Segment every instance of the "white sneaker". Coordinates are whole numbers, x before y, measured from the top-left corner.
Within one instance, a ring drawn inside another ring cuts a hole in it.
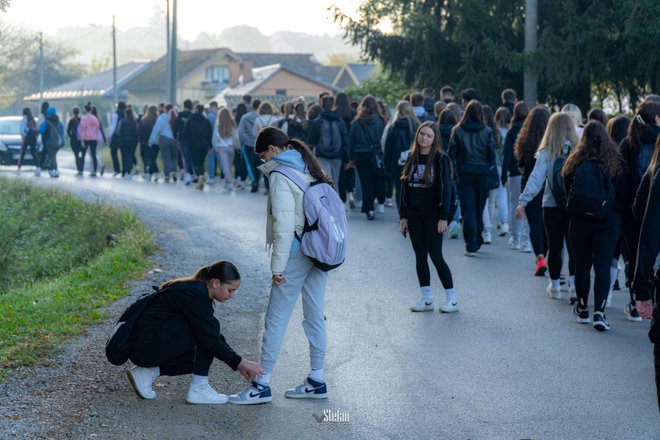
[[[133,390],[137,396],[143,399],[151,400],[156,398],[156,394],[151,387],[156,377],[152,369],[135,366],[125,372]]]
[[[439,311],[443,313],[450,313],[458,311],[458,303],[455,296],[453,295],[451,296],[447,296],[439,308]]]
[[[521,251],[524,253],[531,253],[532,251],[532,247],[530,242],[528,241],[527,241],[523,243],[521,247]]]
[[[353,194],[352,192],[348,192],[347,195],[347,202],[350,209],[355,209],[357,205]]]
[[[561,288],[554,288],[552,284],[553,283],[549,283],[546,289],[546,291],[549,297],[555,299],[561,299],[562,295],[561,290]]]
[[[502,222],[500,225],[500,229],[499,236],[502,237],[506,236],[509,232],[509,224],[506,222]]]
[[[192,181],[192,177],[191,174],[187,173],[184,173],[184,175],[183,180],[185,185],[189,185]]]
[[[186,401],[190,404],[205,404],[220,405],[228,402],[228,396],[217,392],[207,383],[199,383],[196,385],[191,384],[187,396]]]
[[[410,309],[414,312],[420,312],[433,311],[434,309],[433,303],[431,299],[420,298]]]
[[[380,214],[384,214],[385,212],[385,205],[383,204],[379,204],[377,209],[377,213]]]
[[[233,190],[234,185],[233,184],[231,181],[227,181],[225,184],[225,189],[229,191]]]
[[[508,243],[509,248],[513,249],[514,250],[520,250],[521,248],[520,244],[517,239],[513,236],[510,236]]]
[[[482,233],[482,237],[484,244],[491,244],[492,242],[492,236],[490,231],[485,231]]]
[[[392,198],[386,198],[385,203],[385,207],[392,207],[394,206],[394,202],[393,202]]]
[[[249,387],[237,394],[229,395],[229,402],[233,404],[248,405],[267,403],[272,401],[272,394],[269,386],[266,386],[253,381]]]
[[[36,177],[40,177],[41,175],[41,169],[40,167],[36,167],[34,170],[34,176]]]
[[[210,177],[206,180],[206,184],[210,185],[214,185],[215,183],[215,178],[211,177]]]

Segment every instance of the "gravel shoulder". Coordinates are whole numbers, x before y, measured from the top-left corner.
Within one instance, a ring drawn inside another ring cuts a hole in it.
[[[88,328],[86,332],[66,346],[43,367],[20,368],[0,386],[0,431],[3,438],[102,438],[106,439],[201,438],[241,436],[236,432],[247,412],[240,413],[227,404],[221,407],[186,405],[185,398],[190,376],[159,378],[154,386],[159,398],[149,402],[137,399],[131,391],[124,374],[128,366],[114,367],[105,360],[104,344],[111,325],[128,304],[152,287],[174,277],[189,275],[202,265],[218,259],[231,259],[242,271],[243,279],[241,288],[235,300],[216,306],[216,315],[220,320],[224,335],[239,354],[253,360],[257,359],[262,325],[262,314],[268,301],[263,276],[252,276],[254,272],[263,272],[264,265],[254,263],[260,258],[266,260],[263,252],[250,253],[254,246],[245,243],[244,238],[230,235],[228,228],[209,223],[208,219],[157,205],[147,205],[128,199],[121,204],[132,209],[152,232],[160,249],[152,258],[154,268],[130,286],[130,294],[105,309],[109,318],[102,323]],[[210,381],[220,392],[236,392],[244,387],[244,379],[218,360],[211,368]],[[73,189],[74,194],[84,199],[93,200],[99,196],[83,189]]]

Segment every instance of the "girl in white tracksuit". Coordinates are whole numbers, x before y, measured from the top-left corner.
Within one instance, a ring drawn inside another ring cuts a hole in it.
[[[303,191],[292,181],[277,170],[281,165],[290,168],[307,182],[322,181],[332,184],[315,156],[304,143],[296,139],[291,139],[281,130],[275,127],[266,127],[260,131],[255,143],[255,153],[266,163],[258,168],[271,181],[267,207],[267,244],[272,247],[271,265],[272,283],[270,296],[265,318],[265,325],[261,353],[261,363],[264,373],[245,390],[238,394],[230,396],[229,401],[236,404],[258,404],[268,402],[272,399],[269,383],[283,339],[285,331],[299,295],[302,290],[303,325],[310,347],[311,372],[302,384],[286,391],[285,396],[291,398],[327,398],[327,390],[323,375],[326,346],[326,333],[323,306],[327,277],[327,273],[316,267],[309,258],[301,253],[298,237],[302,233],[305,221],[303,209]]]

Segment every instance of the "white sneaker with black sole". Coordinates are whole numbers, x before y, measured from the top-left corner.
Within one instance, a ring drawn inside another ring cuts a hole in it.
[[[420,312],[433,311],[434,309],[433,303],[431,299],[420,298],[411,308],[411,311],[416,312]]]
[[[601,332],[610,330],[610,327],[608,322],[607,322],[605,314],[602,312],[595,312],[593,316],[593,328],[596,330]]]
[[[624,312],[626,315],[628,320],[634,322],[642,322],[643,320],[642,318],[637,311],[635,306],[631,303],[630,303],[625,307]]]

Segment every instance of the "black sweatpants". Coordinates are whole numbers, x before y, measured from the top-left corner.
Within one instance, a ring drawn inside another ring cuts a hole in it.
[[[193,176],[198,177],[204,175],[206,157],[208,153],[208,147],[190,146],[190,152],[192,171]]]
[[[362,205],[361,212],[368,213],[374,210],[374,199],[377,198],[379,204],[384,204],[385,200],[385,177],[378,175],[372,171],[371,164],[372,152],[357,152],[355,155],[355,165],[362,187]]]
[[[92,163],[92,168],[94,173],[96,173],[97,169],[97,145],[98,141],[96,140],[87,140],[83,141],[85,148],[85,149],[89,149],[91,157]],[[83,159],[83,168],[84,166],[84,157]]]
[[[119,160],[118,154],[120,150],[120,146],[119,144],[117,135],[113,135],[110,142],[111,158],[112,160],[114,173],[117,174],[121,172],[121,166]],[[123,153],[122,156],[123,158]]]
[[[525,214],[527,218],[529,226],[529,233],[532,246],[535,255],[541,255],[545,256],[547,252],[547,243],[546,234],[543,225],[543,213],[542,202],[543,192],[541,192],[525,206]]]
[[[78,173],[82,173],[84,169],[85,158],[86,154],[86,147],[83,143],[76,139],[71,139],[70,145],[75,157],[76,166]]]
[[[137,143],[133,144],[122,144],[120,147],[121,151],[122,165],[122,177],[126,175],[131,175],[134,164],[133,162]]]
[[[160,375],[174,376],[188,374],[193,374],[201,376],[207,376],[214,357],[198,343],[189,325],[184,321],[166,321],[155,327],[137,328],[132,336],[132,343],[129,358],[135,365],[142,367],[160,367]]]
[[[482,215],[489,192],[489,179],[487,175],[467,174],[461,174],[458,183],[458,197],[460,202],[461,212],[463,219],[463,235],[466,246],[466,251],[471,252],[477,252],[483,243],[482,235],[483,229],[483,217]]]
[[[600,221],[578,218],[570,218],[569,233],[573,249],[575,261],[575,283],[576,293],[581,308],[587,308],[588,297],[590,289],[590,273],[593,265],[595,275],[594,282],[594,298],[595,310],[603,313],[610,286],[610,269],[612,257],[620,231],[620,214],[611,211],[605,219]]]
[[[36,148],[37,138],[34,132],[29,132],[25,137],[20,149],[19,159],[17,165],[19,169],[22,165],[27,149],[29,147],[35,166],[36,167],[40,167],[40,158],[38,152]]]
[[[547,260],[550,278],[552,280],[559,280],[563,263],[562,255],[564,242],[565,240],[568,252],[568,263],[569,275],[575,275],[575,260],[571,241],[569,238],[569,218],[565,209],[554,207],[545,207],[543,210],[543,221],[547,237],[548,245],[548,256]]]
[[[439,219],[439,214],[430,213],[426,215],[410,215],[408,219],[408,229],[411,241],[416,258],[416,269],[420,287],[430,286],[430,272],[428,262],[429,255],[435,267],[442,284],[445,289],[449,289],[453,288],[453,281],[451,272],[443,256],[442,251],[443,235],[437,232],[437,226]]]
[[[345,203],[347,199],[347,192],[354,192],[355,188],[355,168],[344,169],[343,164],[342,165],[338,186],[340,199]]]

